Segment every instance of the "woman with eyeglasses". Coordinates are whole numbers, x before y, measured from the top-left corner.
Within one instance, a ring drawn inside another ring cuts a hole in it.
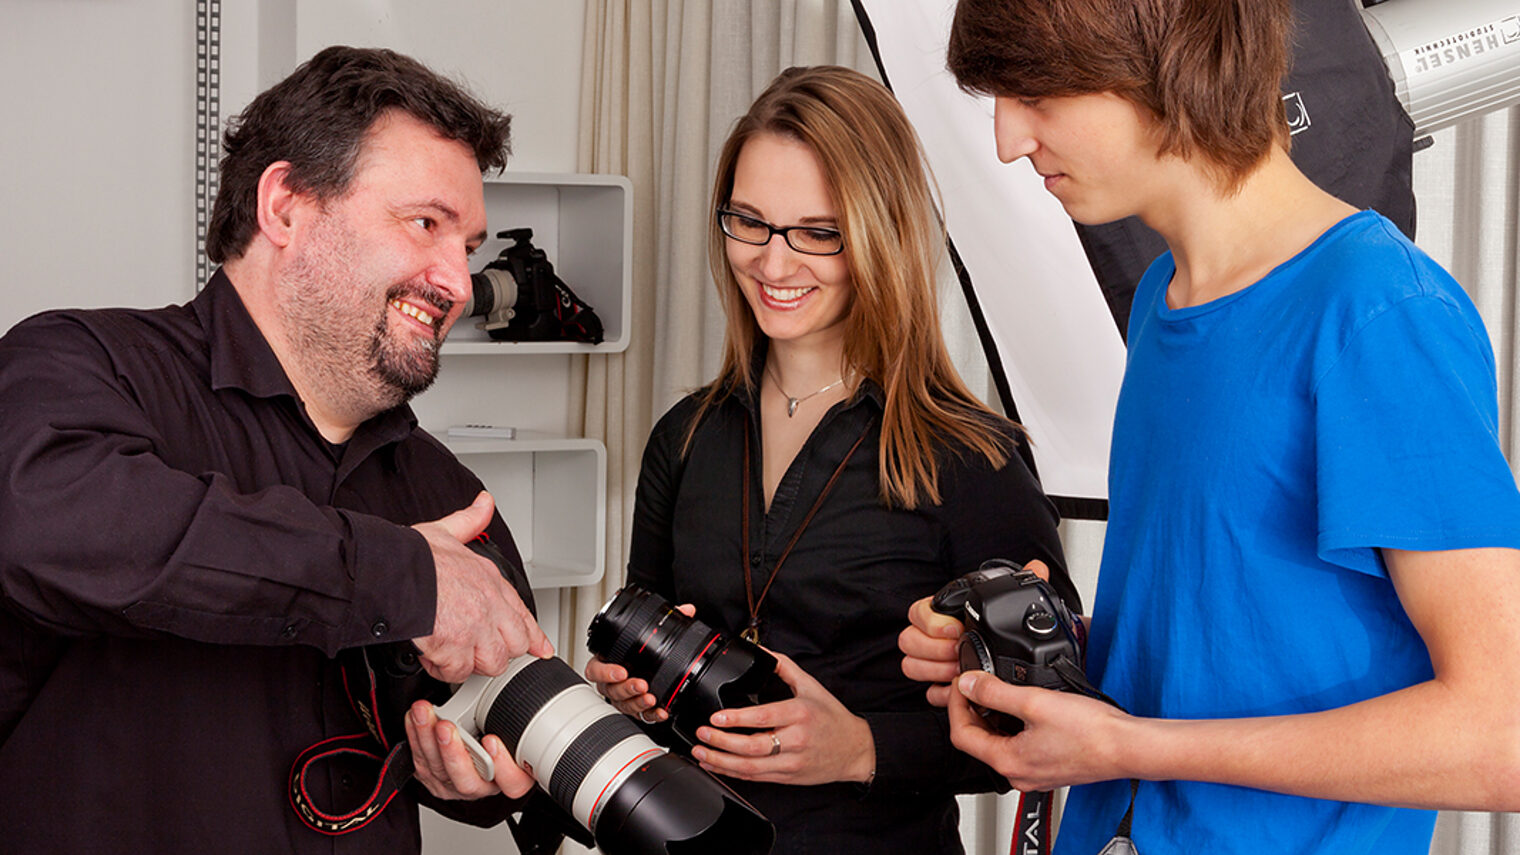
[[[943,711],[929,705],[922,685],[903,675],[897,643],[910,604],[992,557],[1044,561],[1074,608],[1078,599],[1064,569],[1055,513],[1022,458],[1023,430],[979,403],[957,376],[942,340],[934,290],[935,265],[944,247],[917,138],[891,93],[868,77],[837,66],[784,71],[737,123],[718,159],[710,227],[710,260],[727,318],[723,364],[715,381],[676,404],[655,426],[645,451],[636,500],[628,579],[677,603],[693,603],[698,618],[724,632],[753,639],[774,653],[794,699],[717,712],[691,754],[764,812],[777,828],[776,852],[961,853],[954,793],[1007,789],[1000,776],[952,748]],[[668,718],[642,679],[629,679],[625,669],[593,659],[586,674],[621,710],[655,722]]]

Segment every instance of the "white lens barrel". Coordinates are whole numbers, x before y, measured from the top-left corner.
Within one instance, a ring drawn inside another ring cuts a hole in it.
[[[641,732],[588,685],[570,686],[541,707],[523,730],[515,758],[533,769],[534,777],[586,827],[594,832],[600,795],[613,792],[637,767],[636,759],[661,755],[666,751]]]
[[[668,752],[636,727],[561,660],[518,657],[501,676],[492,679],[474,704],[475,731],[496,732],[507,742],[517,763],[529,770],[540,787],[594,834],[603,801],[648,761]],[[487,723],[499,700],[512,713],[493,726]],[[523,673],[537,666],[532,675]]]

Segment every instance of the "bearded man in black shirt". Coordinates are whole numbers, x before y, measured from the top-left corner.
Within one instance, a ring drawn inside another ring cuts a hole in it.
[[[293,760],[304,748],[365,730],[335,659],[340,651],[411,640],[429,674],[449,682],[502,671],[513,656],[553,654],[531,613],[531,594],[509,532],[477,479],[420,428],[405,402],[430,384],[438,368],[438,347],[470,293],[466,256],[486,239],[482,173],[504,166],[509,120],[412,60],[387,51],[329,47],[254,101],[227,134],[220,190],[207,240],[208,257],[223,265],[193,302],[161,310],[52,311],[22,322],[0,340],[0,725],[0,843],[7,852],[417,852],[417,802],[483,825],[501,820],[533,786],[493,736],[497,779],[479,778],[452,729],[423,701],[410,707],[405,727],[417,773],[396,803],[350,834],[330,837],[307,827],[286,802]],[[302,781],[312,803],[353,805],[373,784],[341,765]],[[506,556],[510,578],[464,545],[484,531]]]

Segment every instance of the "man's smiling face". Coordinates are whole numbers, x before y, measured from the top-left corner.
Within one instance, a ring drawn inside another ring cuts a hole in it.
[[[276,293],[279,321],[300,371],[313,386],[308,392],[330,399],[330,407],[366,418],[411,398],[431,385],[439,367],[438,347],[461,312],[471,290],[467,257],[484,241],[486,224],[480,170],[468,147],[442,138],[430,127],[402,112],[383,116],[368,135],[347,193],[324,204],[303,230]]]

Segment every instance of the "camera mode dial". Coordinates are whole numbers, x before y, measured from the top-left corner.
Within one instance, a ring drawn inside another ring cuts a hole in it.
[[[1035,605],[1031,607],[1024,617],[1024,626],[1031,634],[1041,638],[1047,638],[1055,634],[1060,625],[1053,614]]]

